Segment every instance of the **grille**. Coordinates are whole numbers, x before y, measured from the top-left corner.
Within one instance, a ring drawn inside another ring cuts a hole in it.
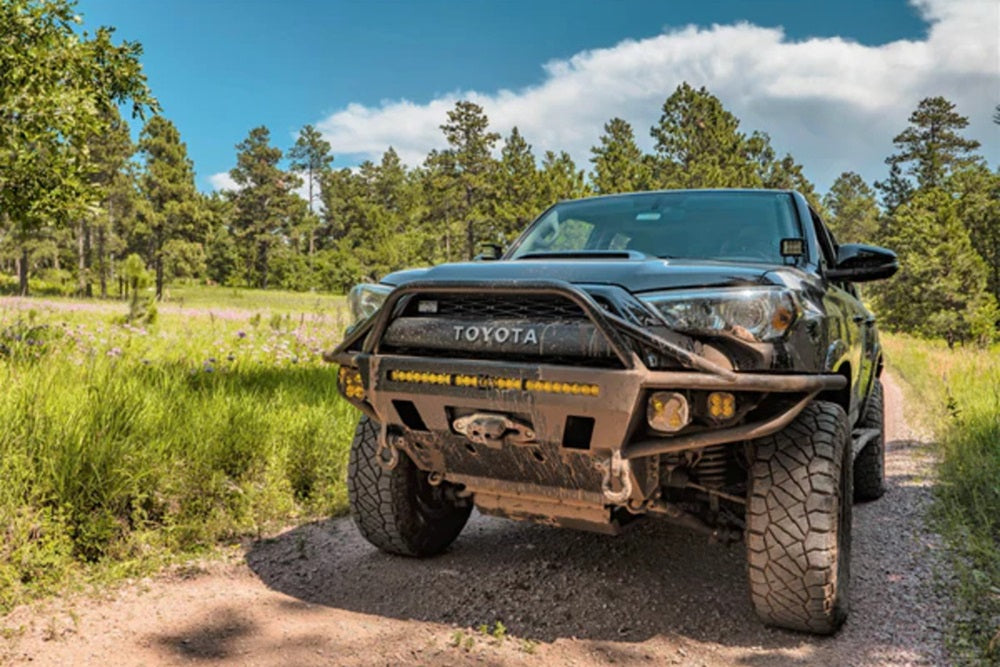
[[[491,360],[533,364],[544,363],[548,365],[565,365],[596,368],[622,368],[621,363],[618,358],[613,356],[601,357],[541,355],[529,353],[503,353],[487,351],[477,351],[475,355],[438,348],[425,348],[394,346],[385,346],[385,351],[400,355],[437,358],[467,359],[471,361],[480,360]]]
[[[403,315],[439,316],[453,318],[463,318],[483,320],[494,319],[516,319],[536,321],[575,320],[587,318],[582,309],[573,302],[563,297],[555,296],[513,295],[478,296],[474,295],[444,295],[422,294],[414,297],[407,306]],[[417,304],[428,301],[437,301],[437,309],[435,313],[419,313]]]
[[[589,319],[582,308],[566,297],[555,295],[503,294],[436,294],[428,292],[414,295],[404,307],[399,317],[441,318],[452,321],[487,322],[494,320],[521,321],[534,324],[573,323]],[[564,355],[541,354],[540,350],[527,350],[523,352],[478,350],[474,353],[458,351],[445,344],[425,346],[421,344],[397,345],[384,345],[382,349],[393,353],[427,357],[443,357],[509,361],[516,363],[540,363],[610,368],[621,368],[621,362],[615,355],[593,356],[584,353]],[[598,306],[614,312],[613,308],[602,297],[597,297]],[[430,312],[426,302],[435,302],[434,311]]]

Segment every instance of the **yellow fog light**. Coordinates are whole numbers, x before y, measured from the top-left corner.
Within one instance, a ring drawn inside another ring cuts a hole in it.
[[[734,395],[727,392],[714,392],[708,395],[708,411],[710,416],[715,419],[728,419],[734,417],[736,404]]]
[[[688,401],[683,395],[675,392],[656,392],[650,395],[647,404],[647,422],[655,430],[668,433],[674,433],[685,427],[690,421],[690,414]]]
[[[359,370],[342,367],[339,371],[338,377],[340,390],[347,398],[359,400],[364,397],[364,389],[361,375]]]

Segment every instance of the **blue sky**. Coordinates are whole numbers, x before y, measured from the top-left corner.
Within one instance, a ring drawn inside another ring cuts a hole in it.
[[[342,2],[81,0],[78,7],[87,27],[116,25],[119,38],[141,41],[146,51],[143,61],[152,89],[186,141],[202,189],[225,184],[224,173],[234,164],[234,147],[254,125],[267,124],[276,144],[286,149],[303,123],[318,124],[334,145],[337,166],[352,166],[393,144],[411,163],[439,140],[436,127],[456,97],[470,96],[481,102],[501,133],[516,123],[538,150],[566,147],[583,166],[605,120],[616,114],[633,122],[643,142],[663,100],[681,79],[709,87],[752,128],[770,132],[780,150],[792,152],[822,188],[855,158],[828,147],[842,130],[871,133],[858,146],[877,145],[883,157],[922,92],[934,93],[936,78],[960,92],[970,84],[933,60],[935,32],[977,23],[986,54],[993,50],[992,69],[997,70],[997,2],[966,2],[878,0],[815,3],[790,0],[671,2],[559,2],[509,0],[502,2]],[[1000,102],[1000,86],[989,70],[968,72],[979,52],[950,67],[985,91],[959,110],[969,115],[989,98]],[[872,99],[886,97],[879,79],[843,86],[882,66],[884,80],[905,79],[898,101],[867,101],[864,88],[872,87]],[[874,152],[856,169],[869,178],[880,177]],[[635,81],[624,92],[615,85],[600,85],[606,76]],[[825,101],[833,108],[822,123],[809,123]],[[987,123],[976,122],[972,134],[990,131]],[[816,90],[790,95],[782,86]],[[794,78],[781,81],[778,71],[794,70]],[[914,72],[893,73],[911,60]],[[802,62],[815,58],[815,75]],[[873,128],[865,114],[883,118]],[[956,14],[951,3],[972,8]],[[569,86],[570,93],[561,101],[558,91]]]

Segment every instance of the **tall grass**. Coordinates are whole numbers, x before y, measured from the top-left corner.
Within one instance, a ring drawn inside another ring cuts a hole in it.
[[[940,480],[935,507],[936,521],[950,544],[960,606],[951,638],[951,649],[961,662],[1000,661],[1000,346],[988,350],[960,349],[952,352],[944,344],[896,336],[887,338],[885,343],[890,364],[913,390],[916,404],[921,406],[925,427],[933,428],[940,445]]]
[[[174,285],[167,288],[164,303],[175,304],[185,307],[207,308],[218,307],[265,309],[272,312],[317,313],[333,313],[342,311],[345,304],[345,298],[341,295],[335,295],[319,292],[297,292],[281,290],[266,290],[232,287],[213,287],[194,284],[187,285]]]
[[[196,552],[220,541],[260,532],[269,525],[309,516],[342,513],[346,503],[344,477],[347,449],[356,414],[336,395],[336,370],[321,361],[319,354],[338,339],[343,324],[318,315],[260,317],[246,312],[225,318],[164,316],[155,330],[116,324],[106,312],[29,309],[20,301],[0,305],[0,611],[29,597],[61,588],[69,581],[114,568],[122,572],[137,571],[175,555]]]

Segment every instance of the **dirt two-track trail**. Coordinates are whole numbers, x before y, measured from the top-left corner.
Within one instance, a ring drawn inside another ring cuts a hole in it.
[[[423,562],[381,554],[361,539],[349,517],[309,524],[248,544],[237,558],[178,569],[153,579],[130,584],[99,596],[75,596],[18,609],[2,620],[6,637],[0,640],[0,663],[59,665],[233,664],[242,665],[604,665],[608,664],[779,665],[946,664],[941,637],[948,603],[935,579],[942,544],[925,524],[934,473],[928,444],[906,426],[901,390],[887,377],[887,495],[875,502],[855,506],[850,619],[836,636],[824,638],[765,628],[756,620],[746,593],[744,547],[709,545],[703,536],[651,520],[616,538],[511,522],[476,515],[449,552]],[[489,636],[476,628],[499,621],[507,630]]]

